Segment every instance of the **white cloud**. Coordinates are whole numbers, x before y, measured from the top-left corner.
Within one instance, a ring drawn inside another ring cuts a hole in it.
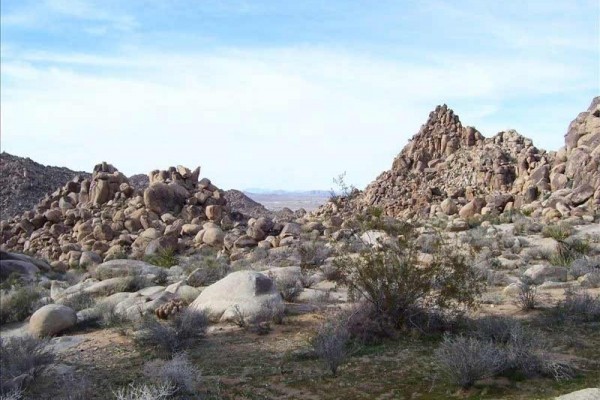
[[[329,188],[333,177],[346,170],[349,182],[363,187],[390,165],[393,158],[425,121],[429,112],[436,104],[444,102],[455,108],[465,124],[482,123],[478,126],[485,135],[496,133],[496,121],[504,103],[524,94],[532,96],[578,91],[588,84],[580,70],[565,64],[545,60],[463,59],[447,55],[430,64],[385,61],[356,54],[304,47],[284,50],[233,50],[191,55],[145,52],[119,57],[73,54],[22,53],[3,61],[2,117],[3,149],[45,163],[89,170],[97,161],[108,160],[129,175],[177,164],[203,167],[202,172],[221,187]],[[550,113],[546,119],[554,122],[561,138],[568,121],[559,120]],[[526,135],[537,130],[535,120],[531,120],[521,133]]]

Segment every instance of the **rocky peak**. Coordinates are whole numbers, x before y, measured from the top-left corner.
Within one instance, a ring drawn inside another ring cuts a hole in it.
[[[458,115],[445,104],[435,108],[435,110],[430,113],[427,121],[394,161],[393,169],[404,169],[409,168],[416,171],[422,171],[438,163],[458,150],[463,147],[470,147],[475,145],[484,138],[475,128],[462,126]]]
[[[547,203],[554,207],[557,203],[562,204],[560,215],[581,214],[598,207],[600,200],[600,98],[595,98],[587,111],[580,114],[570,125],[566,138],[566,147],[556,152],[547,152],[534,146],[532,141],[513,130],[504,131],[485,139],[482,134],[473,127],[463,127],[458,116],[445,105],[438,106],[430,113],[427,121],[394,160],[391,169],[380,174],[361,194],[346,202],[344,206],[352,212],[374,206],[382,208],[386,214],[393,216],[430,215],[438,212],[440,203],[449,198],[462,207],[473,200],[477,203],[476,212],[486,212],[485,204],[491,204],[490,209],[502,211],[506,206],[521,208],[532,203],[542,206]],[[555,192],[560,192],[560,199],[546,200]],[[330,212],[338,207],[325,208],[321,212]],[[547,211],[548,215],[557,216],[556,212]]]

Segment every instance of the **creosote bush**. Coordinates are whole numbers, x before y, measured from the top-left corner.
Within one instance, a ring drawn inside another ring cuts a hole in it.
[[[480,296],[484,283],[480,275],[470,264],[466,257],[447,245],[443,245],[428,264],[418,264],[418,249],[413,239],[399,239],[397,244],[391,245],[385,244],[377,248],[371,248],[354,258],[345,255],[338,264],[345,266],[346,283],[354,296],[364,299],[372,305],[376,316],[387,321],[396,328],[404,326],[413,311],[417,309],[438,310],[444,312],[457,312],[476,305],[476,300]]]

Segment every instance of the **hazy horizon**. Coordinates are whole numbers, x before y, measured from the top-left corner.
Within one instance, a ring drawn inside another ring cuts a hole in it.
[[[459,115],[463,124],[477,127],[487,138],[504,129],[515,129],[546,151],[561,148],[568,125],[600,92],[599,5],[596,1],[550,2],[536,0],[495,3],[475,1],[341,2],[206,1],[140,2],[58,0],[30,1],[3,0],[1,12],[1,150],[45,164],[89,172],[97,162],[108,161],[128,176],[174,165],[202,166],[201,174],[223,188],[260,188],[290,190],[327,190],[335,186],[331,179],[346,171],[346,182],[362,189],[384,171],[437,105],[445,103]]]

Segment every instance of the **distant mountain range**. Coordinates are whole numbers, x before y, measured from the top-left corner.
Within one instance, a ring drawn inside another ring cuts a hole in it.
[[[286,196],[291,195],[296,196],[300,195],[302,196],[325,197],[329,197],[331,192],[332,191],[326,190],[294,190],[290,191],[286,190],[268,189],[262,188],[248,188],[243,190],[243,192],[249,195],[253,194],[278,196],[279,195]]]

